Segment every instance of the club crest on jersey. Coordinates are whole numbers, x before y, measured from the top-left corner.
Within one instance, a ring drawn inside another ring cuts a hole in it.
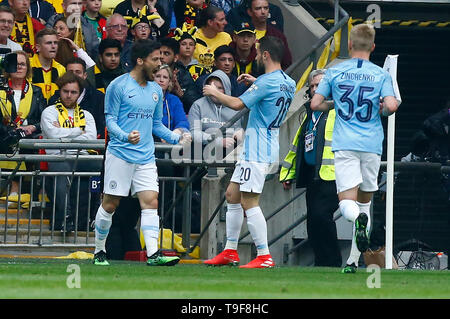
[[[158,97],[157,93],[153,93],[152,97],[154,101],[154,102],[158,102],[159,97]]]
[[[114,189],[113,190],[117,188],[117,182],[113,180],[112,180],[109,185],[110,189]]]

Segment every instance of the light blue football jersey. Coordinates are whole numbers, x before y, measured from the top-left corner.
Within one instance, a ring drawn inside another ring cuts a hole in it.
[[[145,164],[155,162],[153,134],[169,142],[174,144],[178,142],[180,136],[166,128],[162,123],[163,109],[163,93],[160,86],[155,82],[147,82],[146,87],[141,86],[127,73],[118,77],[111,82],[106,91],[105,98],[105,116],[107,129],[110,140],[107,147],[110,152],[115,156],[120,158],[127,162],[135,164]],[[128,134],[134,130],[140,131],[140,142],[134,145],[128,142]]]
[[[395,96],[391,76],[385,70],[369,61],[361,59],[354,58],[338,64],[327,70],[318,87],[315,92],[325,97],[333,99],[337,116],[333,132],[332,149],[334,151],[345,150],[367,152],[382,155],[382,146],[384,135],[383,129],[379,112],[380,108],[380,99],[389,96]]]
[[[241,160],[264,163],[273,163],[279,161],[279,128],[285,118],[295,93],[296,85],[295,81],[293,80],[281,70],[262,75],[239,97],[248,109],[250,109],[248,123],[246,128],[243,149],[240,158]]]

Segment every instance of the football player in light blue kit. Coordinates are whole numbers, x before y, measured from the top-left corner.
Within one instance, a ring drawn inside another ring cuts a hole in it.
[[[111,82],[106,91],[105,100],[105,114],[107,129],[110,137],[105,156],[104,195],[95,220],[95,244],[94,265],[110,265],[106,259],[105,243],[112,223],[112,216],[119,204],[121,197],[127,197],[131,189],[131,195],[137,195],[141,208],[141,228],[147,250],[147,265],[174,265],[179,262],[179,257],[171,257],[163,256],[158,249],[159,223],[159,217],[157,213],[158,203],[158,177],[155,163],[153,134],[173,144],[189,142],[189,137],[184,137],[172,132],[162,124],[163,108],[163,94],[159,85],[153,81],[153,71],[160,66],[160,44],[151,40],[139,40],[134,44],[131,53],[131,60],[134,65],[130,72],[120,76]]]
[[[377,181],[382,151],[382,144],[384,136],[380,115],[388,116],[397,110],[398,104],[394,96],[394,91],[391,77],[387,72],[369,61],[370,55],[374,48],[375,31],[372,25],[360,24],[351,29],[349,41],[350,59],[328,69],[317,90],[311,102],[311,110],[326,110],[334,105],[337,114],[333,134],[332,149],[335,155],[335,163],[336,183],[341,213],[348,220],[354,223],[352,245],[350,254],[342,273],[356,273],[360,254],[368,249],[369,245],[370,213],[370,207],[373,193],[378,189]],[[324,100],[328,97],[332,97],[332,101]]]
[[[257,63],[265,67],[265,74],[256,79],[248,74],[242,74],[237,81],[254,82],[245,93],[238,97],[233,97],[223,94],[212,85],[205,85],[203,93],[207,96],[213,96],[223,104],[236,110],[246,107],[250,110],[249,117],[244,140],[243,149],[226,192],[227,205],[226,224],[227,242],[224,250],[215,257],[203,263],[210,265],[216,265],[239,264],[239,258],[237,250],[239,237],[245,214],[248,227],[257,249],[257,257],[240,268],[273,268],[275,264],[270,254],[267,239],[267,226],[265,218],[259,205],[259,198],[264,186],[265,178],[269,171],[271,164],[278,163],[279,159],[279,128],[284,120],[295,93],[296,85],[294,81],[282,71],[280,63],[283,56],[284,46],[279,39],[272,37],[262,37],[257,52]]]

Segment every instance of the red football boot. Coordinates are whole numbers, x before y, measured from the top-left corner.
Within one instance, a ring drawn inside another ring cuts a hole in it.
[[[258,256],[247,264],[239,267],[240,268],[272,268],[276,265],[275,264],[270,254],[266,254],[268,255],[262,255]]]
[[[217,266],[226,265],[238,265],[239,263],[239,258],[237,250],[227,249],[226,249],[219,254],[215,257],[209,260],[204,261],[204,264],[209,265]]]

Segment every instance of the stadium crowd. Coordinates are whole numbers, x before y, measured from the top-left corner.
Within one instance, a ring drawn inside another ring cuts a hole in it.
[[[27,138],[57,138],[108,139],[104,111],[106,89],[115,78],[131,70],[130,56],[133,43],[141,39],[151,39],[161,43],[161,65],[154,75],[155,82],[161,86],[164,95],[163,108],[163,124],[176,133],[190,134],[194,141],[205,147],[210,143],[222,148],[225,155],[236,148],[243,138],[244,118],[233,125],[234,131],[211,141],[212,132],[222,126],[237,113],[210,97],[203,96],[203,85],[213,83],[224,92],[237,97],[247,90],[250,84],[238,83],[237,78],[244,73],[257,77],[265,72],[256,62],[256,47],[263,36],[270,35],[281,39],[285,47],[282,64],[283,70],[292,63],[292,58],[283,29],[283,18],[280,9],[266,0],[225,1],[221,0],[75,0],[4,0],[0,5],[0,48],[3,55],[12,52],[18,55],[17,71],[6,74],[6,88],[0,92],[6,102],[1,111],[1,128],[4,133],[11,126],[24,131]],[[69,194],[68,209],[64,211],[64,193],[68,182],[60,176],[57,180],[56,213],[51,227],[61,231],[66,217],[66,230],[73,230],[75,203]],[[48,163],[48,171],[71,171],[74,167],[66,163]],[[19,183],[14,178],[9,196],[17,196]],[[11,163],[1,162],[0,167],[5,170],[13,170]],[[101,170],[98,166],[86,167],[82,165],[77,170]],[[86,230],[86,221],[79,219],[78,230]],[[40,153],[58,154],[59,150],[41,150]],[[49,187],[45,190],[51,201],[54,191]],[[2,153],[10,153],[13,149],[3,146]],[[22,164],[21,170],[32,169]],[[91,211],[91,221],[95,216],[95,211]]]
[[[214,148],[216,159],[220,160],[243,142],[248,119],[244,116],[222,135],[218,130],[239,112],[220,100],[220,96],[242,97],[254,81],[268,69],[256,62],[258,45],[264,46],[264,37],[277,38],[282,48],[278,63],[283,71],[292,63],[292,57],[284,31],[284,21],[280,8],[263,0],[4,0],[0,5],[0,54],[17,53],[17,70],[5,69],[1,92],[0,132],[2,137],[12,130],[20,130],[25,138],[75,138],[83,140],[109,139],[105,115],[105,94],[115,79],[135,69],[136,63],[132,50],[140,40],[150,39],[160,43],[160,64],[153,73],[154,84],[163,94],[162,124],[177,136],[186,136],[202,149]],[[330,147],[335,117],[335,111],[327,107],[332,85],[322,84],[316,98],[322,96],[322,100],[307,102],[307,111],[281,169],[280,181],[285,189],[290,189],[292,182],[307,188],[308,236],[312,242],[316,266],[340,266],[342,261],[333,214],[339,208],[346,218],[354,223],[355,242],[343,272],[356,273],[360,253],[367,250],[371,195],[377,186],[365,184],[364,196],[344,193],[346,174],[340,176],[341,195],[336,191],[335,160],[341,160],[338,172],[344,172],[342,151],[336,159]],[[52,218],[52,229],[71,231],[78,224],[78,230],[88,230],[94,218],[101,199],[93,195],[90,212],[75,217],[75,211],[87,211],[88,178],[80,179],[82,193],[76,202],[77,183],[71,185],[65,176],[57,176],[42,191],[55,201],[55,214]],[[114,216],[107,250],[111,259],[122,259],[126,250],[139,250],[139,242],[135,227],[140,215],[138,200],[129,196],[122,201]],[[448,128],[443,137],[442,123],[448,126],[448,106],[444,111],[425,121],[424,135],[439,134],[438,150],[431,156],[448,159]],[[102,171],[101,163],[85,161],[74,167],[72,162],[49,162],[47,169],[52,172]],[[205,263],[216,265],[239,261],[236,251],[238,241],[228,239],[224,252]],[[314,70],[308,80],[308,100],[312,99],[326,70]],[[358,59],[357,68],[361,68],[373,48],[356,48],[353,58]],[[234,204],[227,190],[229,209],[243,219],[240,196]],[[8,195],[13,198],[20,193],[19,179],[13,178]],[[174,167],[162,169],[161,176],[176,176],[181,173]],[[15,162],[0,162],[0,170],[15,170]],[[46,154],[73,153],[77,150],[48,150],[38,151]],[[392,101],[386,109],[385,116],[392,114],[399,106]],[[383,97],[393,97],[390,83],[387,79]],[[7,143],[1,143],[1,153],[13,153]],[[154,136],[155,141],[174,144],[175,138],[166,140]],[[262,256],[269,256],[267,246],[259,245]],[[238,219],[235,233],[238,238],[242,221]],[[200,192],[194,186],[194,212],[201,209],[195,205],[195,195]],[[357,115],[359,121],[366,122],[371,118],[369,112],[367,118]],[[253,81],[241,81],[243,74],[249,75]],[[274,267],[270,257],[265,262],[265,267]],[[200,225],[193,223],[193,230],[198,233]],[[376,181],[378,170],[368,179]],[[371,153],[378,155],[378,143]],[[82,154],[91,154],[99,151],[87,150]],[[249,224],[256,229],[263,223]],[[20,170],[31,169],[22,164]]]

